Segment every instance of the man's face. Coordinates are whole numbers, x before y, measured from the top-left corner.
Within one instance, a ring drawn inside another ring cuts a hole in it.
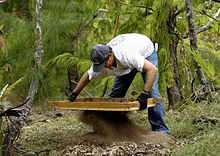
[[[114,57],[113,53],[109,53],[109,56],[107,60],[106,61],[105,68],[108,68],[112,70],[112,68],[114,61]]]

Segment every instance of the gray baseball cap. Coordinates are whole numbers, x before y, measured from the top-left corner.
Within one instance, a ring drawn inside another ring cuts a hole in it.
[[[109,50],[110,50],[108,46],[103,44],[98,44],[96,45],[91,49],[90,58],[93,63],[93,71],[95,72],[99,72],[104,69],[105,63],[105,62],[107,59],[109,55]]]

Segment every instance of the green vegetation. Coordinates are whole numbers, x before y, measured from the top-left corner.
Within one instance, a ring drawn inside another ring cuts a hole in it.
[[[89,56],[91,48],[98,43],[106,43],[112,39],[115,31],[116,18],[119,14],[119,21],[116,35],[131,32],[144,34],[150,37],[154,43],[159,43],[158,55],[159,61],[159,87],[161,94],[164,98],[168,98],[168,88],[175,86],[176,80],[175,73],[179,71],[180,89],[183,95],[183,100],[170,105],[166,102],[166,121],[172,136],[184,143],[184,146],[178,146],[174,147],[170,154],[173,155],[214,155],[218,153],[219,145],[219,137],[220,123],[213,124],[209,122],[205,123],[201,122],[194,124],[192,122],[195,118],[206,115],[213,116],[219,120],[220,116],[219,99],[220,77],[219,26],[219,22],[213,21],[207,30],[198,34],[197,37],[199,50],[197,54],[191,51],[189,38],[183,38],[188,32],[188,26],[184,1],[180,0],[165,0],[161,1],[149,0],[103,0],[99,1],[95,0],[75,0],[71,1],[67,0],[47,0],[43,1],[42,27],[42,43],[44,52],[42,58],[42,62],[40,66],[36,65],[35,53],[37,45],[36,23],[37,15],[35,10],[36,5],[36,1],[28,0],[9,0],[0,4],[0,29],[3,30],[5,43],[8,53],[8,57],[3,57],[0,49],[0,92],[6,84],[10,85],[4,94],[0,99],[1,104],[9,100],[14,106],[24,102],[26,97],[31,83],[35,76],[38,81],[37,92],[34,97],[33,106],[40,107],[43,112],[47,113],[47,100],[62,100],[66,99],[76,85],[70,79],[78,82],[83,73],[89,69],[91,65]],[[71,139],[81,135],[91,129],[78,121],[75,113],[69,113],[68,116],[56,118],[48,119],[48,122],[37,122],[23,128],[20,137],[15,144],[20,148],[29,151],[37,151],[48,148],[52,150],[49,154],[54,155],[65,147],[71,143]],[[203,4],[208,1],[199,0],[193,1],[194,17],[196,28],[200,28],[208,23],[220,8],[220,3],[213,1]],[[110,77],[91,82],[84,89],[94,97],[100,97],[106,89],[105,98],[110,90],[114,77]],[[214,101],[208,104],[205,98],[198,77],[195,76],[196,70],[191,59],[194,58],[201,66],[214,94]],[[126,97],[137,97],[143,88],[143,83],[140,73],[135,78],[128,91]],[[130,117],[138,124],[147,127],[147,111],[130,113]],[[1,117],[0,122],[1,124],[0,131],[6,128],[6,123]],[[172,58],[171,51],[176,49],[176,63]],[[192,92],[196,92],[197,100],[191,101]],[[13,68],[11,73],[6,70],[8,63]],[[86,93],[82,91],[78,97],[89,97]],[[168,21],[174,21],[173,26],[170,26]],[[177,14],[172,20],[171,16],[172,14]],[[175,62],[178,67],[175,71],[174,66]],[[169,30],[173,27],[173,32]]]
[[[25,98],[31,80],[36,73],[40,82],[36,98],[36,104],[48,98],[54,98],[62,96],[65,98],[65,92],[70,92],[67,74],[71,67],[76,66],[79,78],[74,80],[78,82],[83,73],[91,66],[89,55],[91,47],[98,43],[106,43],[112,39],[114,32],[116,15],[120,14],[120,18],[117,31],[117,34],[128,33],[133,32],[145,34],[151,38],[153,42],[159,43],[159,49],[158,53],[159,59],[160,81],[160,90],[163,97],[167,97],[167,87],[171,87],[174,83],[173,74],[173,66],[171,62],[169,45],[174,34],[169,34],[168,30],[167,21],[169,17],[168,7],[175,8],[179,10],[185,7],[184,2],[177,0],[172,2],[168,0],[163,2],[151,1],[146,2],[144,1],[132,1],[120,2],[103,0],[98,2],[92,0],[88,1],[49,1],[44,2],[42,21],[42,39],[44,52],[42,60],[43,60],[41,67],[36,70],[34,55],[36,44],[35,42],[36,38],[35,29],[36,21],[26,19],[26,15],[22,11],[22,4],[17,4],[17,1],[13,3],[9,1],[1,4],[2,9],[0,11],[3,16],[0,21],[0,25],[3,25],[4,37],[9,55],[8,60],[4,58],[0,57],[1,62],[0,67],[0,88],[3,88],[7,83],[11,84],[23,77],[23,81],[13,89],[13,93],[19,98]],[[198,35],[199,48],[201,49],[201,56],[194,56],[206,73],[208,79],[218,86],[219,82],[219,69],[217,65],[219,61],[218,36],[219,28],[217,22],[213,22],[210,29],[205,32]],[[179,41],[177,52],[178,63],[181,83],[185,98],[188,98],[191,94],[191,88],[190,84],[194,74],[194,68],[191,61],[191,56],[188,39],[183,39]],[[180,35],[187,33],[187,22],[184,10],[176,18],[175,32]],[[206,11],[212,15],[216,13],[219,7],[218,3],[213,2],[207,6],[201,7],[202,2],[197,2],[194,8]],[[106,79],[91,83],[86,89],[90,91],[96,86],[97,92],[95,96],[99,96],[105,87],[105,83]],[[210,21],[208,17],[200,14],[196,12],[195,20],[198,28]],[[130,91],[126,96],[131,96],[130,92],[137,92],[141,89],[142,83],[130,87]],[[34,18],[36,12],[30,10],[35,9],[34,1],[29,1],[29,8],[30,12]],[[10,75],[3,68],[7,62],[12,66],[13,71]],[[108,83],[107,89],[110,89],[112,83]],[[21,11],[17,13],[12,11],[17,9]],[[95,13],[99,13],[98,17],[94,18]],[[196,91],[199,85],[195,85]],[[198,84],[198,78],[195,83]],[[102,9],[105,11],[98,11]],[[139,77],[138,81],[141,81]]]
[[[179,143],[171,146],[171,152],[165,154],[170,155],[204,155],[215,156],[219,152],[220,142],[219,129],[220,131],[220,115],[219,98],[210,104],[204,103],[196,103],[190,102],[180,103],[181,109],[174,108],[166,111],[165,114],[165,120],[170,130],[170,134],[177,139]],[[22,130],[21,135],[19,139],[15,145],[19,148],[25,150],[29,152],[33,152],[40,151],[46,149],[50,149],[49,155],[55,155],[62,151],[65,147],[73,145],[73,140],[82,135],[92,131],[91,127],[84,124],[78,120],[77,112],[73,111],[69,111],[63,112],[63,116],[54,118],[56,116],[54,111],[44,114],[48,117],[41,118],[43,114],[39,115],[35,114],[30,117],[33,121],[32,124],[25,126]],[[133,112],[129,113],[129,118],[136,124],[149,129],[149,123],[147,119],[147,110],[140,112]],[[209,121],[205,122],[206,120],[192,124],[194,120],[200,119],[199,117],[203,116],[207,115],[213,119],[217,119],[214,124]],[[41,121],[34,123],[34,119]]]
[[[55,118],[49,117],[43,121],[32,124],[29,126],[25,126],[22,130],[22,135],[20,140],[16,143],[20,149],[24,149],[28,152],[33,152],[40,151],[46,149],[50,149],[52,153],[56,153],[60,151],[65,147],[71,144],[72,139],[77,137],[88,131],[89,127],[84,125],[77,120],[76,113],[72,112],[68,116],[59,118]],[[39,117],[41,116],[37,116],[35,117]]]

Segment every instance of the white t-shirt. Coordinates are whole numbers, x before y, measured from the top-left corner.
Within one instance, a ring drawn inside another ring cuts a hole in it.
[[[129,33],[131,34],[123,34],[116,37],[111,40],[107,45],[111,47],[116,59],[117,67],[113,68],[113,70],[107,69],[109,68],[105,68],[100,72],[94,72],[93,70],[93,66],[88,70],[89,78],[89,80],[96,79],[108,76],[120,76],[129,73],[132,69],[136,68],[138,71],[142,72],[144,64],[144,59],[153,53],[154,49],[154,46],[152,42],[147,36],[139,34],[133,33]]]

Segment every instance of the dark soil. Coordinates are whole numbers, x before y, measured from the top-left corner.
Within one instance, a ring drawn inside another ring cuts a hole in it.
[[[78,115],[79,120],[85,124],[90,125],[92,130],[89,132],[77,138],[70,139],[67,147],[63,148],[57,155],[83,156],[85,155],[94,156],[101,156],[130,155],[136,155],[140,156],[145,155],[164,155],[168,153],[171,149],[173,145],[178,142],[172,136],[159,132],[154,132],[149,129],[144,128],[137,125],[130,120],[127,113],[122,112],[94,111],[82,111],[78,113],[75,112],[76,117]],[[68,111],[56,111],[49,114],[36,114],[34,113],[29,116],[28,124],[32,124],[38,122],[46,122],[52,118],[56,118],[68,116]],[[75,113],[70,111],[69,113]]]
[[[157,155],[162,155],[170,151],[170,146],[175,143],[175,139],[170,136],[160,132],[153,132],[149,129],[143,128],[133,123],[128,117],[126,113],[122,112],[111,112],[89,111],[82,111],[79,116],[79,119],[83,122],[89,125],[93,128],[93,132],[90,132],[80,137],[73,140],[71,145],[70,145],[59,154],[64,155],[97,155],[141,155],[150,155],[148,154]]]
[[[83,136],[83,139],[90,141],[96,142],[103,141],[107,142],[118,141],[131,141],[137,143],[146,142],[150,143],[155,142],[170,142],[169,137],[165,134],[158,132],[157,135],[159,135],[160,140],[154,140],[158,138],[155,135],[154,138],[149,137],[149,135],[153,135],[150,129],[146,129],[139,126],[135,124],[128,118],[127,113],[123,112],[99,111],[82,111],[79,116],[80,121],[81,121],[89,125],[93,128],[94,132],[89,133]]]

